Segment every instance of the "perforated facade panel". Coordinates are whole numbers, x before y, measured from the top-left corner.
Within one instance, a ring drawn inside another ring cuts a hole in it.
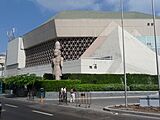
[[[81,56],[89,46],[93,43],[96,38],[97,37],[70,37],[66,38],[67,37],[63,38],[57,38],[40,44],[25,50],[26,54],[26,67],[30,67],[40,65],[46,64],[50,64],[51,62],[52,56],[53,58],[53,53],[54,45],[57,40],[61,43],[61,47],[62,56],[64,59],[64,61],[67,61],[79,59]]]

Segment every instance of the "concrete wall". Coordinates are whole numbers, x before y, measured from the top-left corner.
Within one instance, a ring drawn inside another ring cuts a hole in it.
[[[32,67],[24,68],[18,70],[14,70],[17,71],[16,74],[27,74],[25,73],[35,74],[39,76],[42,76],[46,73],[52,73],[52,71],[51,64],[46,64],[48,65],[44,65]],[[64,62],[62,73],[64,74],[65,73],[80,73],[81,71],[81,61],[79,60],[73,60],[75,61],[70,61]]]
[[[11,41],[8,43],[7,54],[7,59],[6,64],[7,66],[11,65],[18,64],[18,68],[22,68],[25,67],[25,53],[23,43],[22,38],[18,37],[20,38],[16,38],[16,39]]]
[[[121,25],[121,20],[119,19],[56,19],[48,22],[41,26],[40,26],[28,33],[23,36],[24,42],[24,48],[26,49],[35,45],[37,45],[43,42],[53,39],[57,37],[72,37],[95,36],[97,37],[111,22],[115,22],[120,25]],[[135,32],[135,29],[139,34],[146,35],[153,35],[153,26],[149,26],[146,24],[151,23],[152,23],[152,19],[125,19],[124,22],[124,27],[128,32],[133,33]],[[160,35],[160,30],[159,32],[160,25],[160,21],[158,18],[156,21],[157,33],[157,35]]]
[[[50,40],[54,38],[56,38],[56,33],[54,20],[51,21],[35,29],[28,33],[23,36],[24,42],[24,49],[26,49],[30,47],[34,46],[43,42]]]
[[[25,68],[18,70],[18,74],[26,74],[27,73],[32,74],[36,74],[38,76],[43,76],[45,72],[46,73],[51,73],[52,69],[51,70],[51,65],[49,64],[45,65],[44,65],[32,67]]]
[[[87,36],[98,36],[111,22],[115,22],[121,26],[121,20],[119,19],[55,19],[55,23],[56,27],[57,37],[75,37],[80,36],[78,37]],[[124,27],[127,31],[131,33],[135,32],[135,28],[136,30],[136,31],[143,35],[153,35],[153,26],[149,26],[146,24],[151,23],[152,23],[153,20],[151,19],[125,19],[124,22]],[[160,29],[159,31],[160,25],[160,19],[156,20],[157,35],[160,35]]]
[[[8,43],[7,53],[6,66],[5,75],[9,76],[12,75],[17,74],[17,69],[24,68],[25,66],[25,53],[24,49],[23,42],[22,38],[18,37],[20,38],[17,38],[13,40]]]
[[[18,38],[13,40],[9,42],[8,41],[7,53],[7,57],[6,64],[7,66],[10,65],[18,63],[18,58],[19,44],[19,39]]]
[[[26,57],[24,49],[24,44],[22,38],[19,38],[19,44],[18,57],[18,68],[24,68],[25,67],[25,63]]]
[[[78,60],[68,61],[64,62],[62,73],[64,74],[67,73],[85,73],[96,74],[94,73],[99,74],[106,73],[108,69],[111,65],[113,61],[111,60],[105,60],[89,59],[80,59]],[[52,69],[50,64],[46,65],[32,67],[24,68],[17,70],[17,74],[24,74],[28,73],[33,74],[37,74],[39,76],[43,76],[45,72],[46,73],[52,73]],[[94,67],[96,63],[97,69],[94,68]],[[92,69],[90,69],[90,66],[92,66]]]
[[[89,58],[91,59],[81,59],[81,73],[97,74],[102,74],[106,73],[111,65],[112,65],[113,61],[114,60],[101,60],[93,59]]]
[[[8,69],[4,71],[4,75],[7,76],[13,76],[18,74],[18,69],[16,68],[12,68],[14,69]]]
[[[81,73],[81,60],[74,60],[72,61],[68,61],[64,62],[63,71],[63,73]]]

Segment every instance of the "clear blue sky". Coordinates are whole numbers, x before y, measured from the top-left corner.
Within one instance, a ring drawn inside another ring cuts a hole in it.
[[[68,10],[85,10],[106,11],[119,11],[120,7],[119,6],[119,0],[0,0],[0,53],[2,53],[6,51],[8,39],[6,33],[6,32],[11,30],[12,27],[16,28],[16,32],[15,35],[17,36],[21,36],[26,33],[30,31],[44,22],[48,19],[53,16],[57,13],[61,11]],[[124,0],[124,6],[126,11],[135,11],[147,13],[151,13],[151,0]],[[156,15],[160,15],[160,0],[155,0]]]

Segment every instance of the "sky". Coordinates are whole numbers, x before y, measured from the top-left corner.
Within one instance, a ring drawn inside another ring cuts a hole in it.
[[[0,0],[0,53],[5,53],[7,47],[8,39],[7,35],[7,31],[9,31],[13,28],[15,28],[15,37],[22,36],[26,33],[32,30],[56,14],[57,14],[62,11],[67,10],[84,10],[105,11],[120,11],[120,0]],[[147,13],[151,14],[151,0],[123,0],[124,4],[124,10],[127,11],[135,11],[140,12]],[[160,0],[155,0],[155,11],[157,16],[160,16]]]

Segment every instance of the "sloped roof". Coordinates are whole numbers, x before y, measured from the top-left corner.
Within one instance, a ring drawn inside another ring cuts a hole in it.
[[[80,10],[82,11],[78,10],[80,11],[73,10],[75,11],[71,10],[73,11],[65,11],[58,13],[56,14],[58,15],[53,16],[43,23],[41,25],[45,24],[52,20],[57,19],[121,19],[121,12],[110,12],[94,11],[90,11]],[[124,12],[124,19],[152,19],[152,15],[138,12]],[[156,19],[160,19],[160,16],[159,16],[157,17],[156,18]]]
[[[51,19],[85,19],[83,18],[88,19],[107,19],[105,18],[112,19],[121,19],[121,12],[110,12],[94,11],[64,11],[58,14],[54,17]],[[143,13],[135,12],[124,12],[124,19],[152,19],[152,15]],[[159,19],[160,17],[156,17]]]

